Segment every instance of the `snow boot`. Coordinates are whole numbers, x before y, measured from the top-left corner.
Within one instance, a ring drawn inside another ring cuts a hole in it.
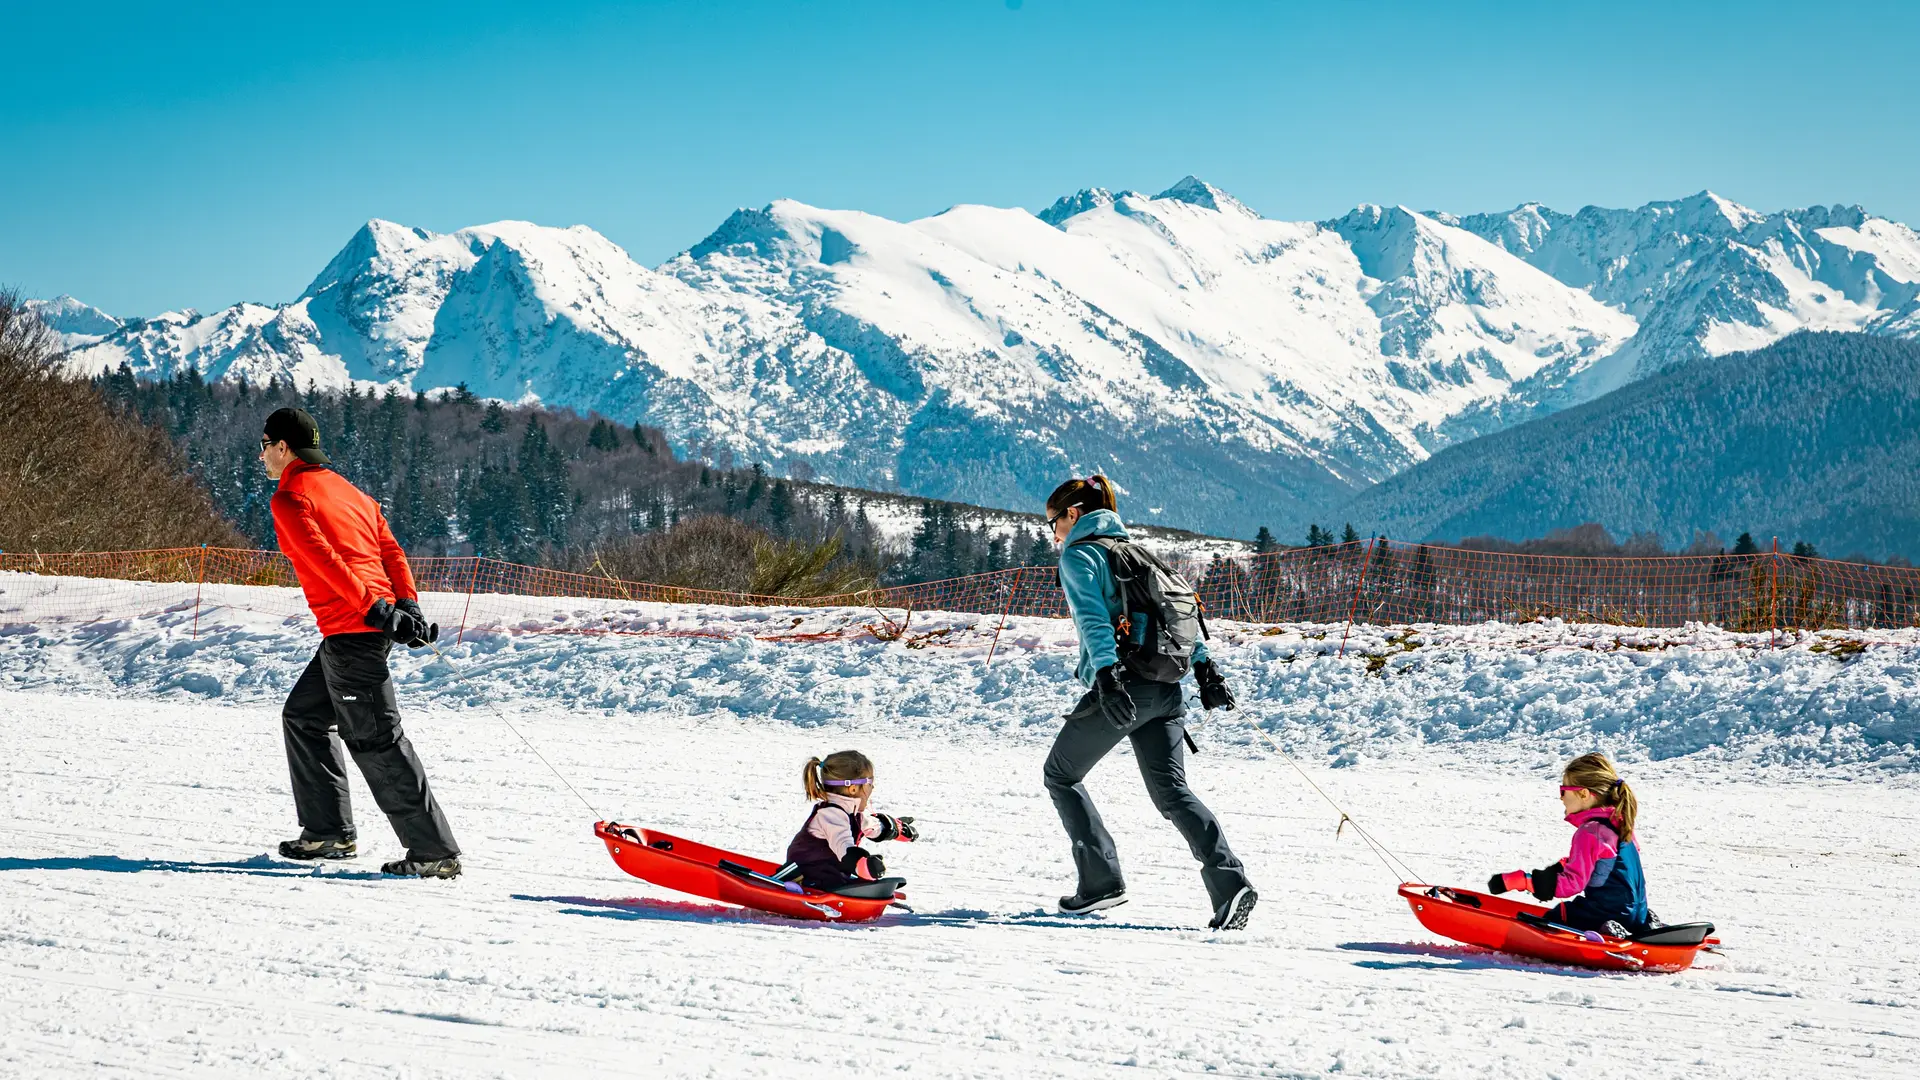
[[[381,872],[388,875],[446,879],[459,876],[462,871],[457,855],[444,858],[429,860],[406,859],[389,862],[382,865]]]
[[[1064,896],[1059,899],[1058,909],[1062,914],[1075,915],[1085,914],[1118,906],[1126,902],[1125,888],[1123,887],[1106,892],[1089,896],[1079,893],[1069,896]]]
[[[321,838],[308,838],[304,836],[298,839],[279,842],[278,853],[285,858],[303,860],[352,858],[358,853],[355,839]]]
[[[1239,930],[1244,928],[1257,901],[1257,892],[1251,885],[1243,887],[1228,901],[1218,909],[1209,925],[1210,930]]]

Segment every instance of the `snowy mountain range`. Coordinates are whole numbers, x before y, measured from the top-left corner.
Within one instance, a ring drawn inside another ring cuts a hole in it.
[[[1288,531],[1448,444],[1588,399],[1674,362],[1763,344],[1804,326],[1920,337],[1920,236],[1906,226],[1842,206],[1761,215],[1709,194],[1624,212],[1589,208],[1569,217],[1529,203],[1508,213],[1462,217],[1369,205],[1324,223],[1272,221],[1192,176],[1156,196],[1085,189],[1040,212],[964,205],[912,223],[784,201],[736,213],[692,249],[650,270],[593,230],[503,222],[441,235],[376,219],[360,230],[296,301],[116,321],[63,297],[58,312],[76,370],[164,376],[192,365],[212,377],[469,388],[482,395],[571,407],[661,426],[684,455],[763,461],[790,475],[1029,510],[1063,477],[1104,469],[1126,489],[1133,517],[1241,536],[1263,523]]]
[[[1790,544],[1805,540],[1833,556],[1860,554],[1874,558],[1920,556],[1920,400],[1920,342],[1854,333],[1803,332],[1760,349],[1677,364],[1582,405],[1444,450],[1360,494],[1336,515],[1366,531],[1405,540],[1450,542],[1475,535],[1535,537],[1590,522],[1604,524],[1617,538],[1650,531],[1677,550],[1705,529],[1728,541],[1744,532]]]

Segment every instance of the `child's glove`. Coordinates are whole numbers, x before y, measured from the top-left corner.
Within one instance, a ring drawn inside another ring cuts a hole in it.
[[[874,839],[881,841],[898,840],[905,842],[917,840],[919,833],[914,824],[915,819],[911,816],[895,817],[884,814],[876,814],[881,829]]]
[[[1562,864],[1558,862],[1547,867],[1533,871],[1527,876],[1532,886],[1532,893],[1537,900],[1550,901],[1556,898],[1558,878],[1562,870]]]
[[[877,855],[872,854],[860,847],[852,847],[841,857],[841,869],[851,876],[865,880],[876,880],[885,874],[884,861]]]
[[[1495,895],[1511,891],[1525,891],[1531,888],[1529,875],[1524,871],[1511,871],[1491,876],[1488,885],[1488,892]]]

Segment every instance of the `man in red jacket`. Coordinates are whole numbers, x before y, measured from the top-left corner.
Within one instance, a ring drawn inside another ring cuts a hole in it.
[[[302,409],[282,408],[266,418],[260,456],[269,476],[279,481],[270,506],[279,545],[292,564],[323,637],[319,650],[291,691],[283,709],[283,728],[301,837],[279,844],[281,855],[295,859],[346,858],[358,853],[341,744],[353,757],[375,799],[407,849],[406,858],[382,865],[388,874],[448,878],[460,874],[459,849],[408,738],[402,730],[387,657],[394,642],[423,648],[437,638],[438,629],[424,620],[408,564],[377,503],[333,471],[320,447],[317,423]]]

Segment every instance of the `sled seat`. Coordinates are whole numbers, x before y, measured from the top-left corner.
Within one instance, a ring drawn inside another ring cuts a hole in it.
[[[1657,945],[1696,946],[1703,944],[1714,934],[1716,928],[1711,922],[1697,922],[1663,926],[1634,935],[1629,939],[1637,943]]]
[[[896,891],[906,884],[906,879],[901,877],[887,877],[871,881],[861,881],[834,889],[824,890],[835,895],[859,899],[891,899]]]

